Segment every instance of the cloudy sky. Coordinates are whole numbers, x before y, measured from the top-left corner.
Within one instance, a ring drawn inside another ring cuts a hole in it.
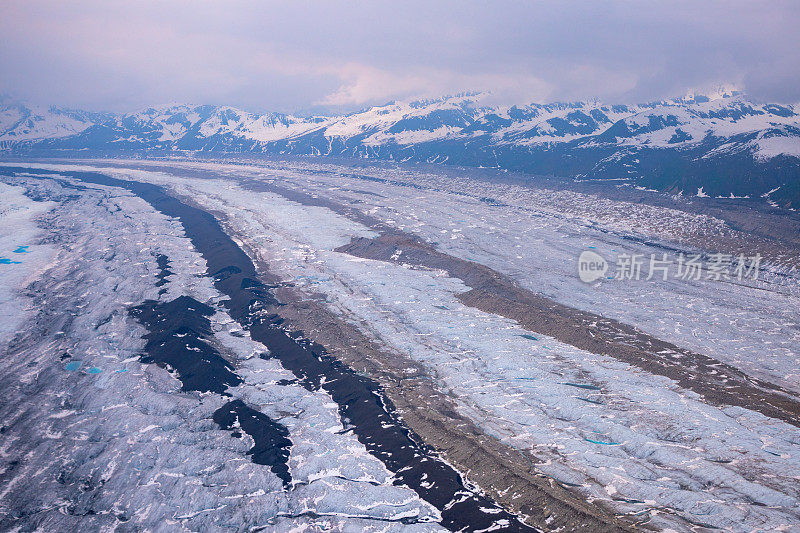
[[[0,93],[33,103],[56,104],[99,110],[130,111],[146,105],[174,102],[229,104],[255,111],[316,109],[347,110],[401,98],[434,96],[470,90],[491,91],[499,104],[597,98],[609,102],[637,102],[682,95],[690,88],[704,89],[725,83],[737,85],[756,99],[800,103],[800,1],[659,1],[524,2],[520,1],[296,1],[73,1],[1,0],[0,7]]]

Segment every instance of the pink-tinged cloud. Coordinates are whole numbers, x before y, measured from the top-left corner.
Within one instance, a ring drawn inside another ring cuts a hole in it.
[[[143,1],[139,2],[5,0],[0,7],[0,92],[25,100],[98,109],[129,110],[143,105],[171,101],[237,105],[257,111],[274,110],[290,111],[311,106],[350,108],[407,97],[428,97],[467,91],[491,91],[497,100],[510,103],[598,98],[608,101],[646,101],[682,94],[689,88],[733,82],[758,99],[800,102],[800,3],[792,1],[641,2],[614,0],[603,2],[430,1],[386,2]]]

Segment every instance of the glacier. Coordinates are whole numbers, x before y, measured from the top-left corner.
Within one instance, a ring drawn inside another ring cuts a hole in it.
[[[481,266],[559,304],[637,326],[642,333],[710,357],[773,386],[793,402],[800,391],[800,329],[796,320],[800,285],[794,253],[678,202],[666,207],[484,178],[465,172],[345,165],[317,160],[248,163],[112,160],[63,163],[10,162],[0,165],[4,255],[24,255],[22,263],[2,264],[3,306],[14,319],[3,333],[3,384],[9,395],[2,404],[4,426],[2,516],[42,527],[69,529],[81,523],[103,528],[151,527],[161,523],[188,529],[221,529],[232,523],[271,529],[439,529],[443,515],[391,472],[357,437],[325,387],[310,391],[234,318],[180,220],[165,216],[127,189],[75,178],[94,172],[117,180],[155,185],[211,214],[258,267],[266,265],[276,288],[288,286],[360,331],[391,358],[409,364],[454,404],[451,419],[467,421],[499,445],[528,459],[532,476],[626,526],[665,530],[790,531],[798,526],[799,426],[739,405],[724,404],[608,354],[588,351],[528,329],[509,318],[468,305],[462,297],[471,287],[449,271],[405,262],[401,248],[388,261],[359,257],[343,251],[354,239],[374,240],[387,231],[405,232],[446,255]],[[176,372],[141,361],[147,330],[126,311],[146,301],[170,302],[188,296],[214,309],[208,341],[230,364],[242,381],[226,388],[227,394],[183,391]],[[763,276],[742,283],[667,279],[581,283],[575,270],[578,254],[589,247],[611,260],[624,253],[659,254],[665,249],[690,252],[748,247],[765,255]],[[225,431],[213,422],[213,413],[235,399],[285,427],[291,446],[287,462],[291,485],[247,457],[255,442],[233,422]],[[463,467],[456,452],[444,448],[440,456],[467,480],[541,529],[557,517],[526,516],[488,473]],[[169,258],[168,273],[158,261],[159,255]],[[31,254],[11,253],[26,244]]]

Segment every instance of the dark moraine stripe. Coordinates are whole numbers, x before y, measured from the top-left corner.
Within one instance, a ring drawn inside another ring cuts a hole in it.
[[[231,299],[225,303],[232,317],[250,332],[253,339],[264,344],[283,366],[294,373],[300,383],[310,390],[323,388],[337,404],[342,420],[371,454],[380,459],[395,476],[396,483],[408,486],[440,511],[442,518],[441,524],[452,531],[536,531],[483,494],[467,486],[458,472],[438,457],[437,453],[400,421],[392,404],[375,381],[360,375],[327,353],[323,347],[303,339],[302,332],[290,332],[281,328],[282,319],[278,315],[265,313],[264,309],[279,304],[259,279],[251,259],[224,231],[212,214],[184,203],[169,195],[159,186],[140,182],[119,180],[96,172],[71,172],[59,171],[58,174],[86,182],[127,189],[149,203],[160,212],[180,220],[187,236],[206,261],[208,275],[213,277],[215,287]],[[31,172],[28,168],[5,168],[5,172]],[[36,169],[39,174],[52,174]]]
[[[182,296],[168,302],[147,301],[130,309],[130,314],[149,330],[144,337],[147,341],[145,348],[146,355],[142,356],[141,361],[147,363],[154,363],[163,368],[173,369],[182,383],[182,390],[187,391],[211,392],[227,395],[226,388],[241,384],[243,380],[236,374],[233,367],[206,339],[213,336],[209,317],[215,313],[213,308],[187,296]]]
[[[174,371],[182,386],[183,391],[211,392],[229,396],[225,389],[241,384],[243,380],[237,375],[233,367],[209,341],[214,337],[209,317],[215,313],[215,309],[188,296],[182,296],[168,302],[148,300],[139,305],[129,308],[129,313],[148,329],[148,333],[143,336],[147,342],[140,360],[144,363],[153,364]],[[248,453],[254,463],[268,466],[282,480],[284,487],[288,489],[291,483],[288,462],[292,442],[288,439],[289,433],[287,428],[264,414],[248,406],[239,399],[227,403],[216,411],[212,418],[223,429],[230,429],[236,426],[253,438],[254,445]],[[158,269],[156,287],[163,287],[167,282],[166,278],[174,273],[169,269],[169,258],[162,254],[156,254]],[[57,181],[63,186],[78,190],[86,190],[62,179]],[[112,318],[111,315],[97,325],[95,329]],[[70,358],[69,354],[64,354],[61,360]],[[242,437],[238,429],[233,436]],[[165,293],[166,289],[161,288],[159,294]]]
[[[460,279],[471,289],[455,296],[464,304],[488,313],[510,318],[529,331],[551,337],[585,351],[609,356],[654,374],[668,377],[684,388],[700,395],[709,404],[719,406],[737,406],[759,412],[766,416],[800,427],[800,403],[794,393],[777,385],[748,375],[735,367],[708,356],[646,334],[635,327],[617,320],[569,307],[520,286],[510,278],[485,266],[438,251],[435,247],[412,235],[398,231],[384,232],[376,238],[353,238],[349,244],[339,247],[336,251],[359,257],[445,270],[453,277]]]
[[[800,401],[794,392],[773,383],[751,376],[731,365],[644,333],[632,325],[568,306],[524,288],[511,278],[482,264],[445,253],[417,236],[386,225],[376,218],[332,200],[264,181],[244,180],[242,186],[256,191],[276,193],[301,204],[324,207],[367,226],[380,234],[374,238],[357,237],[335,251],[359,257],[388,262],[405,263],[448,272],[450,276],[461,279],[471,290],[456,296],[463,304],[516,321],[527,330],[549,336],[588,352],[610,356],[654,374],[668,377],[684,388],[698,394],[709,404],[719,406],[740,406],[800,427]],[[399,185],[404,183],[375,179]],[[642,240],[642,244],[653,245],[650,241]]]
[[[253,439],[254,445],[247,453],[252,456],[252,461],[257,464],[268,465],[271,469],[284,483],[284,487],[289,488],[291,481],[288,465],[289,456],[292,443],[289,439],[289,432],[284,426],[274,421],[266,415],[248,406],[239,399],[227,403],[215,411],[212,418],[221,428],[233,431],[235,437],[241,436],[237,429],[239,428]]]
[[[169,302],[147,301],[130,309],[129,313],[147,328],[145,353],[140,359],[145,363],[152,363],[175,371],[184,391],[212,392],[228,396],[226,389],[240,384],[244,381],[237,375],[234,368],[214,347],[208,340],[214,335],[208,317],[214,314],[215,309],[188,296],[181,296]],[[292,443],[287,428],[237,399],[226,403],[214,413],[213,420],[223,429],[239,428],[253,438],[255,445],[247,452],[254,463],[269,466],[288,489],[291,482],[288,463]]]
[[[170,262],[167,256],[163,254],[157,254],[156,257],[157,265],[159,269],[159,272],[156,277],[158,280],[155,285],[158,287],[162,287],[168,283],[168,277],[174,274],[169,268]],[[166,293],[166,289],[163,288],[159,290],[159,294],[163,294]]]

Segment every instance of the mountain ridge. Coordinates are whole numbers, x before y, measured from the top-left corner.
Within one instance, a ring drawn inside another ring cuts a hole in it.
[[[147,153],[260,153],[274,155],[337,156],[494,168],[586,180],[614,180],[673,193],[745,197],[767,197],[773,204],[793,209],[800,206],[800,104],[757,103],[735,90],[720,89],[710,96],[692,92],[681,98],[643,104],[605,104],[596,101],[502,106],[481,105],[484,93],[471,93],[426,100],[393,102],[346,115],[306,117],[280,113],[252,113],[229,106],[170,104],[149,107],[134,113],[102,113],[18,104],[0,105],[0,152],[19,154],[90,151],[106,154]]]

